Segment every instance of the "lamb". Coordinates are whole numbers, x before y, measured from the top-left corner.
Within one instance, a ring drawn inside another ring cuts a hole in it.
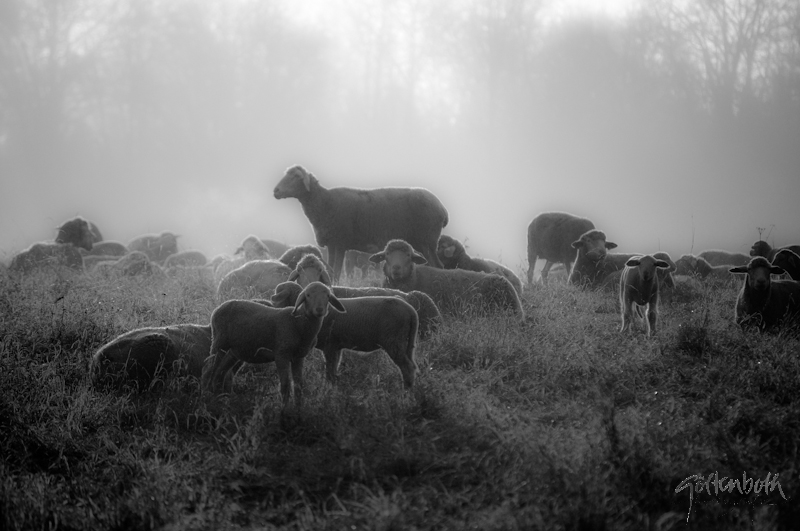
[[[633,258],[644,256],[644,253],[631,254],[607,253],[605,260],[604,271],[611,271],[604,277],[600,283],[600,287],[611,290],[615,290],[619,288],[622,274],[626,267],[627,261]],[[675,281],[671,273],[677,270],[677,265],[672,260],[669,254],[665,252],[657,252],[652,254],[652,257],[658,260],[662,260],[668,264],[668,269],[657,268],[656,273],[658,280],[660,289],[671,289],[675,288]],[[614,270],[622,257],[625,261],[622,264],[621,268]]]
[[[642,310],[646,314],[645,329],[647,338],[657,331],[659,292],[659,283],[656,269],[668,269],[671,265],[663,260],[657,259],[650,255],[628,259],[620,278],[620,301],[622,325],[619,332],[625,332],[629,330],[635,311],[638,316]]]
[[[293,388],[297,406],[302,406],[302,373],[304,359],[313,348],[329,306],[342,313],[347,312],[342,304],[323,283],[315,282],[305,287],[299,295],[293,308],[273,308],[252,301],[234,300],[224,302],[214,310],[211,317],[212,339],[209,362],[204,370],[202,381],[202,389],[214,391],[227,383],[229,371],[241,363],[276,363],[279,376],[283,406],[287,405]]]
[[[89,251],[93,248],[93,237],[89,222],[79,216],[65,222],[57,228],[57,234],[55,242],[61,244],[71,244]]]
[[[371,256],[370,260],[375,263],[384,262],[383,271],[385,276],[384,287],[392,288],[407,292],[414,290],[421,291],[429,295],[443,313],[454,315],[461,313],[468,304],[486,309],[490,307],[498,307],[512,310],[524,322],[524,314],[518,294],[509,281],[502,276],[458,269],[452,270],[440,269],[424,265],[426,261],[425,257],[415,251],[409,243],[402,240],[390,240],[384,250]]]
[[[551,267],[556,263],[563,263],[567,271],[567,278],[571,276],[572,266],[576,259],[577,253],[572,243],[577,240],[585,233],[596,228],[593,222],[586,218],[579,217],[565,212],[546,212],[538,215],[532,220],[528,227],[527,251],[529,264],[527,275],[528,284],[532,284],[537,258],[544,258],[546,261],[541,273],[542,282],[546,284]]]
[[[723,250],[713,249],[711,250],[705,250],[698,254],[698,257],[705,259],[710,265],[715,266],[726,265],[730,266],[745,265],[750,261],[750,257],[742,253],[736,253]]]
[[[763,332],[774,329],[787,322],[798,322],[800,315],[800,282],[793,280],[771,279],[772,274],[779,275],[785,273],[782,268],[772,264],[764,257],[753,257],[747,266],[738,266],[730,269],[731,273],[746,274],[742,287],[738,293],[734,316],[737,323],[743,330],[754,326]]]
[[[316,347],[323,352],[326,362],[326,376],[331,383],[335,383],[341,359],[341,350],[345,349],[369,353],[383,349],[401,372],[405,388],[411,388],[419,371],[414,359],[419,321],[417,313],[412,306],[402,299],[392,296],[367,296],[339,299],[346,312],[342,313],[330,312],[326,315],[318,335]],[[302,289],[300,285],[293,282],[284,282],[277,287],[271,300],[277,309],[293,306]]]
[[[167,268],[194,267],[200,267],[205,266],[207,262],[207,258],[202,252],[195,250],[186,250],[168,256],[164,262],[164,267]]]
[[[102,261],[96,264],[95,269],[99,271],[116,273],[125,276],[135,276],[144,275],[159,278],[165,278],[165,274],[159,265],[151,261],[148,255],[140,251],[131,251],[124,256],[113,261]]]
[[[717,265],[712,265],[704,258],[691,255],[682,255],[676,263],[677,269],[677,274],[689,275],[692,274],[697,275],[703,279],[731,280],[732,276],[729,269],[737,264]]]
[[[212,260],[215,283],[219,284],[224,277],[233,270],[238,268],[251,261],[258,260],[270,260],[274,258],[267,246],[258,238],[253,235],[249,235],[244,239],[239,247],[234,251],[235,257],[227,256],[215,257],[216,264]]]
[[[290,248],[282,254],[277,260],[285,264],[292,269],[296,268],[298,263],[305,255],[310,254],[314,255],[321,259],[324,259],[322,251],[317,247],[311,244],[305,245],[298,245]]]
[[[128,247],[129,251],[139,251],[145,253],[149,259],[160,264],[164,262],[168,256],[178,252],[177,243],[178,236],[170,232],[163,232],[158,235],[144,235],[136,238],[129,242]]]
[[[780,267],[786,271],[793,280],[800,280],[800,257],[796,252],[785,248],[778,251],[772,261],[772,265]]]
[[[368,190],[342,187],[327,189],[321,186],[316,177],[299,165],[289,168],[274,190],[274,198],[279,199],[293,197],[298,199],[314,230],[318,244],[328,248],[330,261],[333,267],[333,279],[337,284],[341,276],[345,252],[352,249],[368,253],[383,248],[390,239],[399,238],[407,241],[422,252],[428,262],[436,267],[443,267],[436,254],[437,243],[442,229],[448,222],[448,213],[439,199],[431,192],[422,188],[381,188]]]
[[[518,294],[522,294],[522,283],[515,273],[510,269],[492,260],[479,258],[470,257],[466,252],[464,245],[459,241],[447,235],[441,235],[437,247],[437,254],[445,269],[463,269],[501,275],[505,277],[514,287]]]
[[[141,328],[124,333],[101,347],[94,355],[91,361],[91,372],[93,384],[97,387],[111,386],[116,387],[129,386],[141,390],[148,389],[157,377],[168,376],[191,376],[200,379],[204,361],[210,351],[212,339],[211,327],[207,325],[189,324],[179,324],[170,326]]]
[[[421,291],[413,290],[406,293],[398,290],[380,287],[357,287],[333,286],[332,291],[337,298],[342,299],[371,296],[393,296],[401,298],[410,304],[418,314],[419,322],[418,334],[420,339],[427,339],[441,326],[442,316],[439,309],[430,297]]]
[[[331,286],[331,280],[325,266],[320,258],[313,254],[307,254],[300,259],[287,280],[296,282],[303,288],[312,282],[317,281],[321,282],[326,285]]]
[[[287,281],[293,270],[284,264],[273,260],[255,260],[246,263],[240,267],[230,272],[220,281],[217,291],[218,301],[226,300],[234,298],[248,298],[269,297],[277,285],[282,282]]]
[[[65,267],[79,271],[84,269],[83,257],[77,247],[69,243],[61,243],[39,242],[20,252],[13,257],[9,265],[9,270],[25,273],[29,273],[37,269],[52,267]]]
[[[604,232],[595,228],[582,234],[578,240],[571,243],[572,247],[577,250],[577,256],[571,273],[568,279],[568,283],[584,286],[593,287],[598,286],[604,277],[611,272],[605,269],[604,259],[608,253],[607,251],[617,247],[616,243],[608,241]]]
[[[759,256],[765,257],[768,261],[772,262],[777,253],[781,250],[786,249],[790,250],[799,255],[800,255],[800,245],[795,244],[778,248],[774,248],[764,241],[760,240],[753,244],[750,251],[750,257],[742,264],[733,264],[736,265],[744,265],[749,262],[749,258]]]

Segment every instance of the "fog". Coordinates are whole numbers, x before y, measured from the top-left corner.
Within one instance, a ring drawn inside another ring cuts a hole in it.
[[[294,243],[313,242],[313,232],[296,199],[275,200],[271,192],[289,165],[302,164],[326,187],[422,186],[436,193],[451,214],[444,232],[465,242],[471,254],[496,259],[521,272],[526,266],[526,225],[541,211],[562,210],[591,218],[624,253],[666,251],[676,256],[713,247],[746,253],[760,235],[777,245],[800,242],[800,4],[792,0],[727,1],[725,11],[697,1],[608,2],[554,2],[515,0],[331,0],[327,1],[187,0],[12,0],[0,6],[0,258],[4,261],[33,242],[54,239],[56,225],[78,214],[97,223],[106,239],[125,242],[141,234],[168,230],[180,234],[180,248],[230,254],[248,234]]]

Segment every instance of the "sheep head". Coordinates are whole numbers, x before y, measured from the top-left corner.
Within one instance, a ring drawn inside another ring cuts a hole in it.
[[[602,259],[607,255],[607,250],[616,248],[617,244],[607,241],[605,233],[599,230],[593,229],[582,234],[580,238],[571,244],[573,248],[577,249],[580,254],[581,250],[585,256],[595,261]]]
[[[286,173],[276,186],[274,190],[274,196],[276,199],[291,198],[299,198],[308,194],[311,190],[312,184],[317,180],[311,173],[306,171],[302,166],[297,165],[287,169]]]
[[[57,231],[56,243],[69,243],[77,247],[83,248],[88,251],[92,249],[93,243],[93,238],[89,222],[79,216],[71,220],[66,221],[59,227],[57,227]]]
[[[425,264],[427,261],[424,256],[414,250],[412,246],[403,240],[392,240],[387,243],[385,250],[370,256],[369,260],[377,264],[385,260],[383,271],[387,278],[397,281],[410,277],[413,270],[414,264]]]
[[[769,290],[771,282],[771,274],[781,275],[785,272],[783,268],[772,264],[764,257],[757,256],[751,259],[748,265],[744,266],[740,266],[729,269],[730,273],[747,274],[747,285],[752,289],[756,291],[763,292]]]
[[[341,313],[346,313],[346,310],[339,300],[334,296],[329,287],[319,282],[313,282],[302,290],[294,306],[292,314],[298,316],[301,306],[303,306],[305,315],[309,317],[322,318],[328,313],[328,304]]]
[[[235,250],[234,254],[239,254],[243,253],[247,260],[266,259],[272,258],[268,248],[260,239],[253,235],[251,235],[244,239],[240,247]]]
[[[756,257],[760,256],[763,257],[767,257],[772,249],[772,248],[766,241],[760,240],[753,244],[749,253],[750,257]]]
[[[773,265],[780,267],[786,270],[800,269],[800,256],[796,253],[789,249],[783,249],[777,252],[772,262]]]
[[[697,266],[698,258],[690,254],[686,254],[681,256],[675,263],[676,267],[676,273],[682,275],[690,274],[695,272]]]
[[[463,246],[460,242],[449,236],[445,235],[441,235],[438,242],[437,251],[439,253],[440,257],[451,258],[457,257],[457,255],[464,252],[465,250]]]
[[[275,291],[270,300],[271,303],[277,308],[289,307],[290,306],[294,307],[300,294],[304,290],[297,282],[287,281],[281,283],[276,286]]]
[[[670,269],[670,264],[664,260],[656,258],[650,255],[643,255],[645,256],[636,257],[629,259],[626,263],[626,267],[638,267],[640,278],[646,283],[652,282],[656,274],[657,269]]]
[[[331,285],[331,280],[325,266],[320,258],[313,254],[306,254],[300,260],[288,278],[289,281],[294,281],[302,287],[308,286],[311,282],[318,281],[329,286]]]

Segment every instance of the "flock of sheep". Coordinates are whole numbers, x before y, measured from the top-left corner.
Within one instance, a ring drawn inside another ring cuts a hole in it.
[[[133,330],[104,345],[93,357],[92,371],[96,383],[131,383],[145,388],[160,371],[177,371],[200,378],[204,392],[230,392],[234,375],[244,363],[276,363],[284,406],[292,395],[301,403],[304,358],[316,347],[324,353],[328,381],[335,382],[343,349],[365,352],[384,350],[399,368],[406,388],[412,387],[418,370],[414,357],[417,340],[434,334],[442,319],[471,312],[511,312],[521,321],[526,320],[520,297],[524,286],[512,270],[494,261],[470,257],[462,243],[441,233],[448,222],[448,212],[437,196],[422,188],[324,188],[315,176],[299,165],[289,168],[274,190],[275,199],[297,198],[313,228],[318,244],[327,249],[327,258],[316,245],[290,246],[248,235],[233,256],[219,256],[209,261],[200,251],[178,251],[177,235],[167,232],[139,237],[127,244],[104,240],[96,225],[78,216],[59,227],[55,242],[40,242],[14,256],[8,268],[23,274],[37,268],[57,265],[81,270],[92,268],[125,275],[165,275],[176,268],[198,268],[214,276],[219,304],[212,314],[209,325],[182,324]],[[755,242],[749,256],[717,250],[683,257],[674,262],[666,253],[611,254],[616,245],[589,220],[560,211],[539,214],[528,226],[528,284],[532,283],[537,258],[546,261],[541,273],[542,282],[547,284],[553,264],[563,263],[569,283],[590,288],[618,289],[623,333],[640,319],[647,335],[657,332],[659,293],[671,289],[683,278],[730,278],[731,274],[746,274],[736,304],[735,319],[742,327],[754,325],[765,331],[800,316],[800,245],[774,250],[764,241]],[[339,285],[343,272],[351,276],[357,266],[364,274],[371,265],[383,271],[383,287],[348,287]],[[788,273],[793,280],[771,277]]]

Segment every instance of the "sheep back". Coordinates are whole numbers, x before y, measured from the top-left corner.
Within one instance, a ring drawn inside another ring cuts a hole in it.
[[[220,282],[217,292],[219,300],[234,298],[262,298],[271,296],[276,286],[282,282],[287,281],[292,272],[291,268],[282,263],[271,260],[256,260],[248,262],[225,275]]]
[[[9,270],[28,273],[36,269],[52,267],[65,267],[76,270],[82,271],[84,267],[83,257],[79,251],[78,248],[68,243],[59,243],[39,242],[20,252],[13,257],[9,265]]]

